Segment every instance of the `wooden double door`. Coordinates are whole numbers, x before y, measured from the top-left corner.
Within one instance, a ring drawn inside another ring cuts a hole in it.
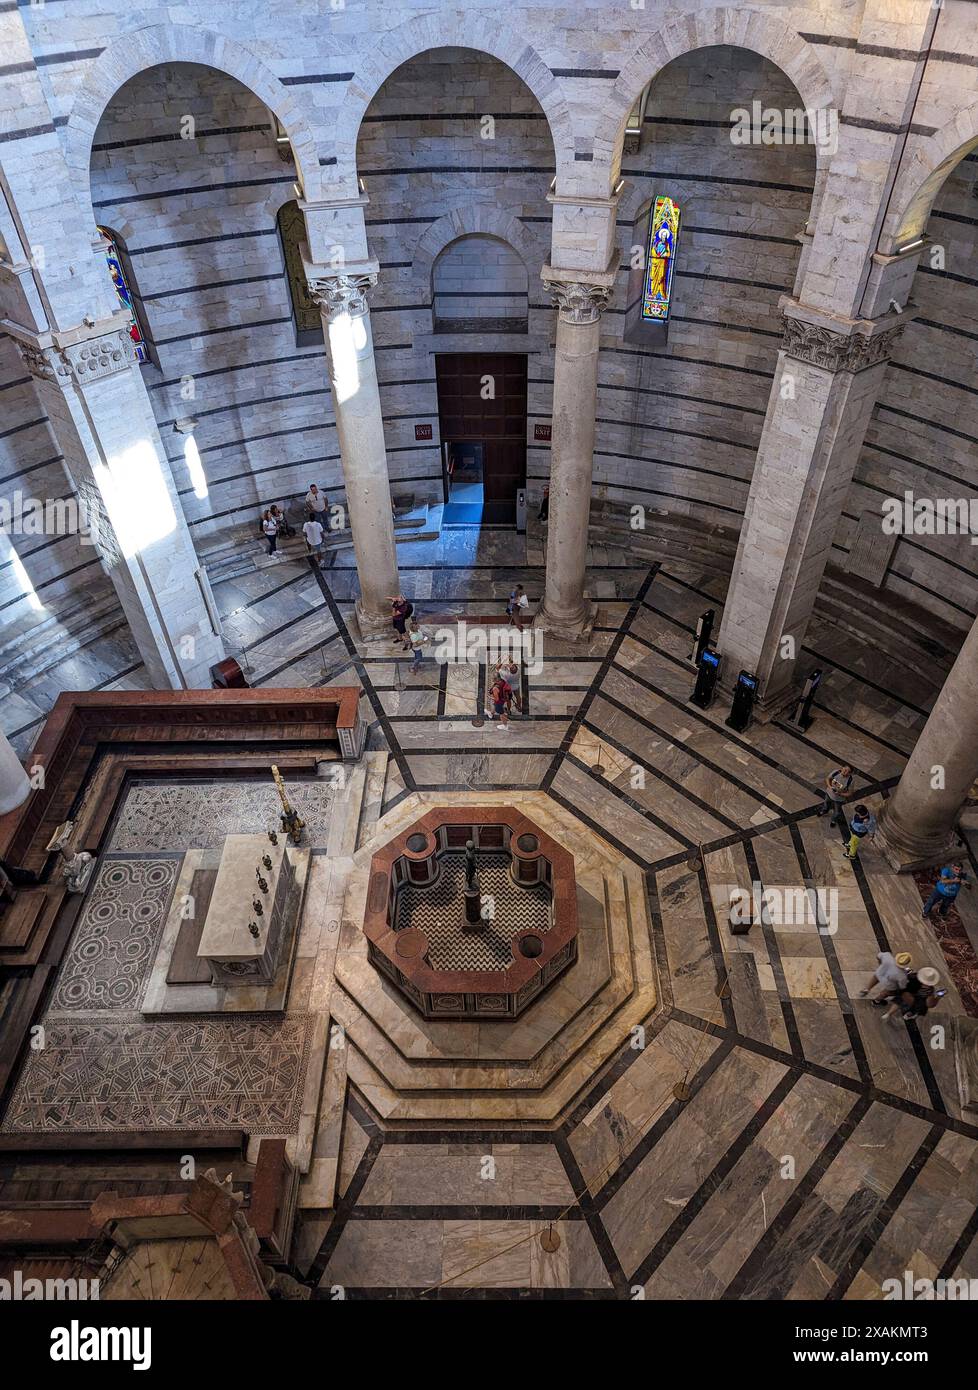
[[[481,444],[484,494],[482,521],[493,524],[509,524],[515,521],[517,491],[526,484],[527,356],[522,354],[435,354],[440,432],[446,464],[449,450],[467,444]],[[449,500],[446,468],[445,501]]]

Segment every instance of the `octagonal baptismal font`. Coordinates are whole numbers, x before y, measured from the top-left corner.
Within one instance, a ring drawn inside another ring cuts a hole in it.
[[[433,809],[373,855],[363,927],[371,963],[428,1019],[514,1019],[576,959],[578,926],[574,857],[520,812],[510,807],[458,807]]]

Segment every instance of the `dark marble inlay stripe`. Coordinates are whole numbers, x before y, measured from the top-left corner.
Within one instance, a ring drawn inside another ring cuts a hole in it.
[[[900,1203],[908,1194],[921,1170],[936,1147],[942,1135],[941,1127],[934,1125],[929,1131],[909,1162],[889,1195],[868,1223],[865,1232],[843,1265],[827,1297],[831,1300],[842,1299],[868,1257],[882,1236]]]
[[[646,1283],[679,1240],[779,1108],[799,1079],[799,1073],[790,1071],[783,1076],[740,1134],[694,1192],[634,1273],[631,1280],[633,1284]]]

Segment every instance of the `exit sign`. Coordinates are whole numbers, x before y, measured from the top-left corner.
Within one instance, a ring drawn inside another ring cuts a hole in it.
[[[415,435],[416,441],[429,441],[433,439],[433,428],[431,424],[415,424]]]
[[[552,424],[534,424],[534,440],[541,441],[551,441],[552,437]]]

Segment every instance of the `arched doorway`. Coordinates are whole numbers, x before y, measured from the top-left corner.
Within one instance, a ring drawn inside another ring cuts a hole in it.
[[[516,494],[528,477],[528,411],[550,417],[550,308],[533,289],[549,251],[551,210],[546,196],[557,166],[547,117],[530,90],[510,67],[483,52],[445,47],[418,54],[391,72],[372,99],[360,127],[356,163],[369,199],[366,220],[370,249],[382,269],[371,307],[392,490],[448,509],[443,520],[447,526],[511,525],[516,517]]]
[[[526,484],[526,432],[527,362],[526,353],[440,352],[435,357],[446,525],[510,524],[515,520],[517,494]],[[476,344],[495,334],[526,335],[528,323],[527,269],[513,247],[500,238],[479,234],[463,236],[445,247],[434,263],[432,274],[432,310],[434,334],[469,335]]]

